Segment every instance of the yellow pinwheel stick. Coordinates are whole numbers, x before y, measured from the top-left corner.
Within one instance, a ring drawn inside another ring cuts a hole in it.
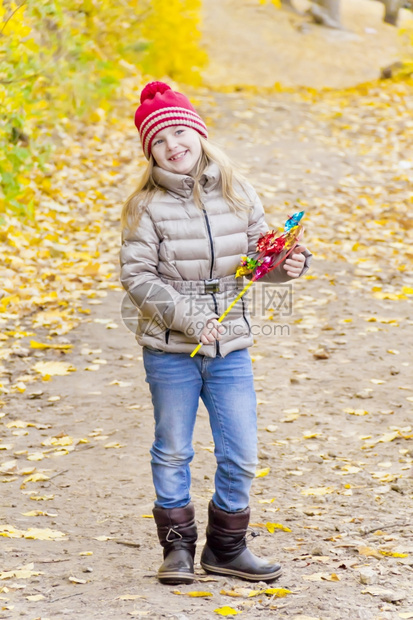
[[[219,317],[218,321],[220,324],[224,320],[227,315],[235,305],[247,291],[254,281],[255,280],[251,279],[244,288],[233,301],[220,317]],[[190,357],[194,357],[198,352],[202,346],[203,343],[199,343],[192,353],[191,353]]]

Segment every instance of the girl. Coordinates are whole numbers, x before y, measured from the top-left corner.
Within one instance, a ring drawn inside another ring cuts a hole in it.
[[[257,463],[257,432],[256,405],[251,360],[247,349],[253,342],[246,305],[240,300],[221,325],[217,320],[242,288],[242,279],[234,277],[241,255],[254,255],[257,241],[267,230],[262,204],[253,188],[236,174],[225,154],[209,143],[206,125],[187,98],[162,82],[152,82],[144,88],[134,119],[149,163],[138,187],[125,203],[122,216],[121,282],[140,312],[137,340],[143,347],[143,360],[154,406],[155,438],[150,452],[156,499],[153,513],[164,554],[164,561],[158,573],[159,582],[168,584],[191,583],[194,578],[194,557],[197,532],[190,494],[190,463],[193,457],[192,436],[200,396],[208,410],[215,447],[216,462],[215,492],[209,505],[207,540],[201,556],[201,565],[207,572],[236,576],[253,581],[270,581],[282,574],[280,565],[257,558],[246,548],[246,536],[249,520],[249,494]],[[306,272],[311,254],[300,245],[287,260],[263,279],[268,282],[285,282]],[[192,359],[190,354],[199,342],[204,345]]]

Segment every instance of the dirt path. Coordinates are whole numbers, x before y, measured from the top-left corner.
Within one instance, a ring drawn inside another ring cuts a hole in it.
[[[284,576],[274,586],[291,590],[291,594],[280,599],[265,595],[233,598],[220,592],[249,584],[226,578],[207,579],[198,566],[196,584],[177,588],[160,586],[155,577],[161,556],[151,516],[153,496],[148,453],[153,427],[150,400],[144,379],[141,352],[121,320],[122,291],[100,292],[81,325],[67,335],[74,352],[24,350],[30,338],[21,340],[21,351],[9,361],[12,384],[39,359],[71,361],[76,371],[48,382],[34,382],[25,393],[4,397],[2,437],[2,528],[6,524],[30,536],[29,528],[47,528],[65,534],[61,540],[1,539],[2,570],[13,571],[32,563],[30,579],[11,575],[0,584],[0,618],[74,619],[147,617],[202,620],[216,617],[214,610],[228,604],[247,618],[286,618],[390,620],[413,612],[412,577],[413,563],[412,512],[413,480],[409,475],[413,458],[411,342],[412,317],[411,296],[400,291],[412,285],[410,271],[399,266],[406,263],[407,208],[411,189],[409,166],[400,172],[397,159],[389,163],[385,138],[371,141],[366,153],[363,108],[330,101],[311,101],[291,95],[202,95],[197,99],[215,137],[238,159],[263,197],[270,222],[277,226],[295,206],[307,205],[307,242],[316,255],[310,277],[295,283],[291,298],[273,313],[255,300],[256,345],[252,348],[259,405],[260,469],[270,468],[268,474],[255,480],[251,504],[253,525],[262,535],[251,542],[252,550],[277,559],[285,566]],[[193,465],[193,494],[202,545],[207,506],[212,491],[214,467],[211,436],[205,410],[201,406],[195,436],[196,456]],[[381,204],[392,201],[394,220],[375,225],[375,218],[392,217],[377,211],[375,200]],[[412,96],[401,97],[397,114],[400,122],[408,122]],[[408,136],[397,144],[404,161],[413,160]],[[210,591],[209,598],[187,598],[190,591]],[[266,522],[282,524],[290,530],[267,531]],[[133,163],[124,165],[124,178],[132,179]],[[42,474],[50,479],[23,482],[32,474]],[[373,132],[376,112],[368,108]],[[343,116],[338,119],[334,106],[340,106]],[[35,509],[45,515],[24,516]],[[362,128],[352,133],[358,121]]]
[[[380,68],[388,66],[408,53],[405,40],[396,28],[383,23],[383,5],[379,2],[368,0],[345,0],[341,3],[343,30],[333,30],[315,25],[304,15],[311,3],[306,0],[293,0],[299,13],[277,10],[270,0],[262,5],[256,0],[208,0],[203,3],[203,41],[209,54],[210,63],[204,74],[205,82],[213,87],[226,85],[253,84],[259,86],[271,86],[275,83],[280,83],[284,86],[309,86],[314,88],[351,86],[378,78],[380,74]],[[404,28],[412,17],[411,12],[402,9],[400,16],[400,26]]]
[[[263,198],[270,224],[277,226],[296,208],[306,209],[307,244],[316,254],[311,275],[288,289],[256,289],[253,300],[256,343],[252,350],[259,403],[260,468],[269,472],[255,481],[251,503],[253,525],[262,535],[250,541],[253,550],[281,561],[286,572],[275,586],[292,591],[283,599],[263,594],[249,598],[250,586],[226,578],[207,579],[199,566],[197,583],[180,589],[160,586],[155,579],[161,556],[151,517],[153,498],[148,452],[152,438],[152,412],[139,349],[121,318],[122,290],[98,290],[81,325],[57,341],[74,345],[71,353],[29,350],[30,334],[22,338],[1,373],[12,385],[28,374],[33,381],[24,393],[3,396],[1,437],[2,539],[2,571],[26,571],[3,575],[0,584],[0,618],[62,619],[69,618],[121,620],[136,617],[207,620],[216,616],[214,610],[227,604],[247,618],[344,619],[382,620],[413,617],[412,458],[412,375],[410,350],[412,319],[411,187],[413,160],[410,119],[413,97],[408,90],[384,90],[313,97],[307,94],[192,93],[215,137],[240,164]],[[346,32],[301,28],[302,19],[254,3],[210,2],[203,32],[216,43],[210,50],[209,84],[305,84],[308,75],[312,86],[353,84],[376,76],[379,66],[398,57],[396,31],[367,15],[365,20],[354,20],[354,7],[378,13],[379,3],[347,1],[343,20]],[[201,405],[195,436],[196,456],[193,465],[193,494],[202,545],[207,505],[213,489],[214,459],[207,414]],[[130,127],[116,139],[119,174],[116,187],[108,190],[115,204],[124,198],[135,174],[135,161],[127,162],[130,149],[137,150],[135,131]],[[32,369],[35,361],[69,361],[77,371],[44,383]],[[210,597],[193,598],[184,595],[192,591],[210,592]],[[29,333],[33,327],[29,316],[19,327]],[[236,598],[221,592],[245,586]],[[266,523],[284,525],[270,534]],[[47,330],[39,331],[36,339],[47,341]],[[116,273],[117,247],[111,251]],[[117,226],[115,206],[111,224]]]

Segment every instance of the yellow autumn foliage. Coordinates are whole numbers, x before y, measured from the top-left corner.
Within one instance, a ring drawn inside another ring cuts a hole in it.
[[[166,76],[189,83],[200,83],[199,68],[206,62],[206,55],[199,48],[200,33],[197,28],[199,19],[200,0],[124,0],[120,3],[114,3],[109,0],[31,0],[14,2],[5,0],[0,5],[0,106],[1,110],[0,137],[0,214],[10,210],[19,215],[33,216],[36,204],[36,185],[41,184],[44,190],[50,181],[44,178],[45,164],[50,152],[61,140],[63,131],[69,129],[75,117],[89,118],[90,122],[100,122],[108,112],[124,78],[133,78],[137,101],[139,90],[143,83],[143,71],[159,79]]]
[[[199,70],[206,62],[206,54],[199,45],[201,35],[198,29],[201,0],[152,0],[151,9],[144,21],[142,27],[142,31],[145,38],[149,43],[143,62],[143,67],[146,72],[159,76],[168,75],[176,80],[198,85],[201,81]]]
[[[281,8],[281,0],[269,0],[277,9]],[[267,3],[267,0],[259,0],[259,2],[262,6],[263,5]]]

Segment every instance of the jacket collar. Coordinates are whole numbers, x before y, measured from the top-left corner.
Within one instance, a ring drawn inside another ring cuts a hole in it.
[[[156,183],[164,188],[169,192],[185,198],[190,198],[192,194],[194,186],[194,180],[191,176],[176,174],[165,170],[157,166],[155,166],[153,170],[153,177]],[[207,168],[201,177],[200,182],[203,189],[206,194],[217,186],[220,180],[220,171],[216,163],[211,163]]]

